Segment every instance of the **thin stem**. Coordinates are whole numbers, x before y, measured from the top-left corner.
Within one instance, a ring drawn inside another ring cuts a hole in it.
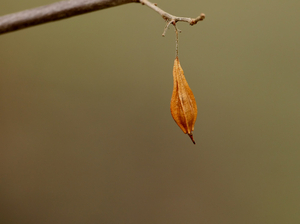
[[[176,41],[176,50],[175,57],[178,58],[178,51],[179,43],[178,30],[176,26],[175,24],[174,28],[175,26],[176,39],[175,43]]]

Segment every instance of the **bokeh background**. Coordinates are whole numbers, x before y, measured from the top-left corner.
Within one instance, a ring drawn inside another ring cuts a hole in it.
[[[194,135],[197,144],[193,145],[188,136],[183,134],[172,118],[169,109],[173,83],[172,70],[175,53],[175,40],[174,29],[170,27],[165,38],[161,36],[165,23],[158,14],[147,7],[134,3],[95,12],[6,34],[0,36],[0,224],[94,223],[151,224],[179,223],[242,224],[262,223],[267,224],[300,224],[300,74],[300,0],[281,1],[277,0],[229,1],[166,0],[157,2],[160,7],[173,15],[195,17],[202,13],[206,14],[206,19],[192,27],[185,23],[178,23],[180,34],[179,57],[187,79],[195,95],[199,110]],[[48,0],[31,0],[21,1],[1,0],[0,5],[0,15],[11,13],[55,2]]]

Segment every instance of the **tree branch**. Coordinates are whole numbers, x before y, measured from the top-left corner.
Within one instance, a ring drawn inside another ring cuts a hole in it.
[[[133,2],[139,2],[139,0],[70,0],[58,2],[48,5],[11,14],[0,17],[0,34],[1,34],[21,29],[29,27],[36,25],[58,20],[90,12],[111,7]]]
[[[174,25],[177,31],[176,24],[179,21],[188,22],[191,26],[202,20],[206,17],[203,13],[199,16],[195,18],[180,17],[174,16],[164,11],[152,3],[147,0],[70,0],[58,2],[48,5],[11,14],[0,17],[0,34],[9,32],[37,25],[66,18],[98,10],[133,2],[139,2],[146,5],[160,14],[167,23],[163,33],[163,37],[170,24]]]

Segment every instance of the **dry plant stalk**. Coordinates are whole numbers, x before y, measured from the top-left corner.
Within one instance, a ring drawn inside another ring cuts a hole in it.
[[[194,129],[194,125],[196,121],[197,115],[197,107],[196,103],[195,98],[185,78],[184,73],[177,56],[174,62],[173,73],[173,91],[171,99],[171,105],[170,107],[172,116],[175,121],[184,133],[189,135],[189,136],[195,145],[195,143],[192,132]]]

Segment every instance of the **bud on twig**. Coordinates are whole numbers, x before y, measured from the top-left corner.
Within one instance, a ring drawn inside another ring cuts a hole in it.
[[[189,136],[195,145],[192,132],[194,129],[194,125],[196,121],[197,113],[197,107],[196,103],[195,98],[185,78],[184,73],[177,56],[174,62],[173,75],[174,83],[170,109],[171,109],[171,113],[173,118],[179,127],[181,128],[184,133],[189,135]]]

